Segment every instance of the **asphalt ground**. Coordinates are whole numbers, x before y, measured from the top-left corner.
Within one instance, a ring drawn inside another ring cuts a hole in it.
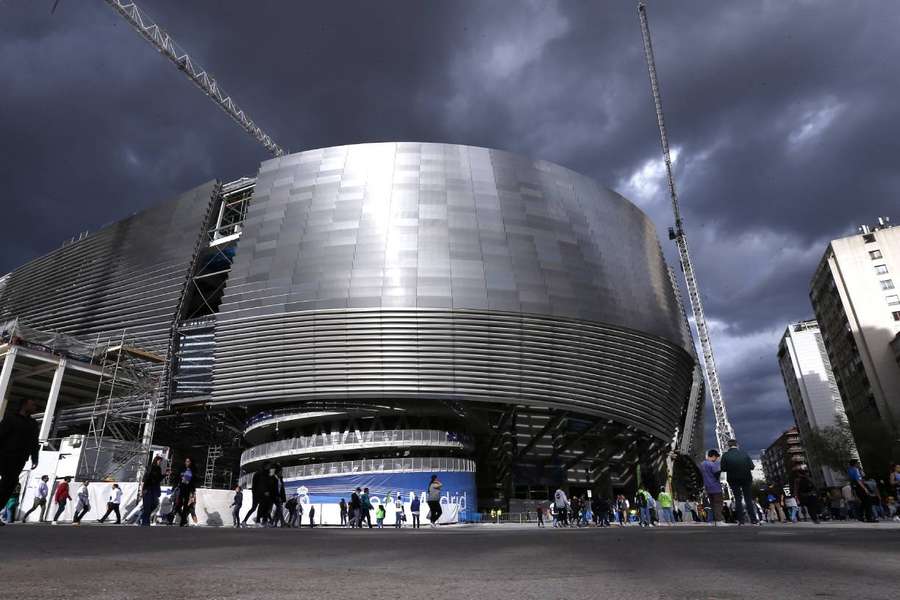
[[[81,600],[151,599],[381,599],[515,599],[519,600],[667,598],[704,599],[894,598],[900,584],[900,528],[894,524],[817,526],[803,524],[756,527],[678,527],[670,528],[554,529],[501,525],[447,527],[436,530],[251,529],[152,527],[12,525],[0,530],[0,599],[77,598]]]

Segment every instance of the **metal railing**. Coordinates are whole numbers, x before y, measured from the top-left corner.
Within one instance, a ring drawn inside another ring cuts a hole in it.
[[[465,472],[474,473],[476,468],[473,460],[461,458],[443,457],[410,457],[404,458],[369,459],[349,461],[341,461],[289,467],[283,469],[283,478],[288,480],[357,474],[388,472],[400,473],[405,472]],[[241,477],[240,482],[241,486],[245,488],[251,484],[252,474],[246,474]]]
[[[266,459],[272,459],[283,456],[292,456],[317,453],[330,450],[367,449],[377,447],[435,447],[465,449],[471,446],[465,437],[454,432],[416,429],[404,429],[402,430],[386,430],[362,432],[356,431],[335,432],[328,434],[295,437],[290,439],[262,444],[249,449],[242,453],[241,460],[242,465]]]

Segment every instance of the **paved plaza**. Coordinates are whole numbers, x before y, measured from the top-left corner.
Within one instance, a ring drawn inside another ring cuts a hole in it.
[[[437,530],[257,529],[247,530],[195,528],[88,526],[9,526],[0,530],[2,598],[29,599],[66,598],[141,599],[161,598],[260,599],[424,598],[545,600],[615,598],[753,599],[778,598],[883,598],[891,596],[900,566],[900,524],[887,523],[867,526],[855,524],[773,526],[754,528],[689,526],[643,530],[637,527],[605,529],[557,530],[511,525],[456,526]]]

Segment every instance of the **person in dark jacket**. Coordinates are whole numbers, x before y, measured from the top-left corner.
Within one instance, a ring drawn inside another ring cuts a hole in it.
[[[357,487],[351,495],[351,498],[349,504],[349,514],[350,512],[349,520],[351,528],[357,527],[355,528],[361,527],[362,512],[361,488]]]
[[[243,500],[243,494],[240,484],[234,487],[234,492],[233,501],[230,507],[232,510],[233,525],[236,529],[241,527],[240,516],[240,511]]]
[[[192,461],[190,458],[186,458],[185,462],[180,474],[178,484],[178,500],[176,510],[180,515],[181,519],[179,525],[183,527],[188,525],[188,517],[191,511],[191,501],[196,489],[196,478]]]
[[[800,469],[797,474],[793,483],[793,492],[800,505],[806,508],[812,520],[815,524],[819,524],[819,520],[820,508],[818,492],[816,487],[810,476],[807,465],[800,465]]]
[[[284,506],[287,500],[285,487],[282,476],[282,470],[281,466],[276,464],[273,477],[274,477],[275,491],[273,495],[273,501],[275,506],[274,513],[270,526],[277,527],[280,523],[282,527],[286,526],[284,518]]]
[[[161,494],[161,484],[163,476],[161,468],[162,456],[158,455],[154,457],[150,466],[142,481],[142,508],[140,522],[141,526],[150,526],[152,513],[156,510]]]
[[[752,484],[752,475],[753,465],[752,460],[747,453],[739,449],[738,444],[734,438],[728,441],[729,449],[722,457],[720,463],[722,472],[726,472],[726,478],[734,497],[735,517],[738,524],[742,526],[745,512],[749,513],[750,522],[754,525],[760,525],[753,503]]]
[[[339,503],[340,519],[340,523],[342,527],[346,526],[347,524],[348,511],[347,504],[344,498],[341,498]]]
[[[254,473],[251,482],[252,503],[241,524],[245,526],[247,522],[252,515],[257,512],[259,506],[260,500],[263,496],[263,479],[268,470],[268,463],[263,463],[261,469]]]
[[[30,455],[33,469],[38,465],[40,447],[38,441],[39,425],[31,416],[38,410],[35,401],[29,398],[23,401],[17,411],[6,416],[0,423],[0,507],[5,506],[12,495],[17,484],[19,475]]]
[[[421,502],[418,495],[416,495],[412,498],[410,509],[411,509],[412,525],[413,528],[420,528],[420,516]]]
[[[299,496],[296,492],[293,496],[286,501],[285,506],[288,512],[287,527],[298,527],[298,522],[302,525],[302,507],[299,502]]]
[[[599,527],[610,527],[609,515],[610,511],[610,501],[604,497],[597,497],[592,508],[594,515],[594,519]]]
[[[262,473],[260,481],[261,490],[260,495],[256,521],[258,525],[266,526],[271,521],[273,505],[277,491],[278,484],[275,475],[275,468],[271,465],[268,470]]]
[[[374,508],[371,502],[369,492],[369,488],[365,487],[360,497],[361,501],[361,512],[360,527],[362,527],[362,521],[364,520],[368,523],[368,528],[372,529],[371,512]]]

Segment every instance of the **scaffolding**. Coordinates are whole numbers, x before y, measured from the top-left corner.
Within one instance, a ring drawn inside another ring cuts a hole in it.
[[[124,329],[120,334],[102,340],[98,337],[94,357],[101,370],[79,465],[78,478],[90,480],[127,480],[137,477],[142,471],[152,443],[153,433],[160,397],[160,366],[165,362],[161,356],[141,349]]]

